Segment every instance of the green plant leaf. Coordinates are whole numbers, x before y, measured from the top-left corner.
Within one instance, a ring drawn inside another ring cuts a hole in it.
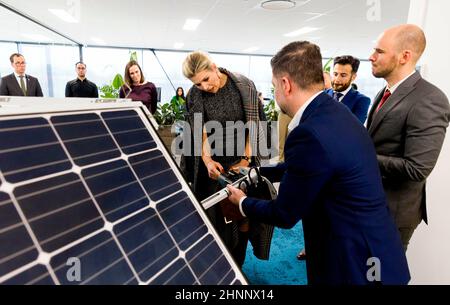
[[[112,82],[112,87],[117,90],[118,90],[123,86],[124,82],[123,78],[121,74],[116,74]]]
[[[134,61],[133,60],[137,62],[138,60],[137,52],[135,51],[129,51],[130,53],[130,61]]]
[[[333,60],[333,58],[330,58],[325,64],[323,68],[323,71],[326,72],[330,73],[331,69],[331,64]]]

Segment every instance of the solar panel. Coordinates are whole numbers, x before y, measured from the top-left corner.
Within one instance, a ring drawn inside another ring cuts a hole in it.
[[[8,99],[7,107],[0,106],[0,283],[5,284],[185,284],[248,284],[217,234],[154,130],[147,116],[148,112],[139,102],[97,103],[56,101],[30,98],[25,101],[21,99],[14,105],[14,99]]]

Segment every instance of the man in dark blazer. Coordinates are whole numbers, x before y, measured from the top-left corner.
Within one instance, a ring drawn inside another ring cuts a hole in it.
[[[35,96],[42,97],[43,95],[41,87],[37,78],[33,77],[29,75],[25,74],[26,66],[25,58],[20,53],[15,53],[10,56],[10,62],[15,72],[2,78],[0,82],[0,96]]]
[[[331,79],[332,89],[327,90],[326,92],[337,101],[342,103],[349,108],[351,112],[355,115],[363,125],[366,120],[368,111],[370,104],[370,98],[360,93],[352,88],[352,84],[356,78],[360,63],[359,59],[349,55],[342,56],[334,57],[334,65]]]
[[[305,247],[308,253],[306,261],[309,284],[406,284],[410,278],[405,255],[401,246],[400,237],[387,207],[373,144],[364,127],[341,103],[337,103],[323,91],[322,59],[319,47],[309,42],[292,42],[277,53],[271,61],[276,100],[281,109],[293,118],[289,126],[290,131],[285,146],[285,162],[273,167],[261,168],[261,174],[274,181],[281,181],[277,199],[270,201],[246,197],[242,191],[233,187],[228,187],[230,201],[247,217],[284,228],[292,228],[299,220],[303,220]],[[372,272],[375,265],[380,268]]]
[[[375,77],[384,78],[388,84],[377,95],[369,115],[367,127],[376,149],[377,157],[390,210],[399,229],[405,252],[415,229],[422,220],[427,221],[426,198],[425,193],[426,181],[437,161],[445,137],[446,129],[449,123],[450,111],[448,99],[442,91],[422,78],[419,72],[414,71],[416,64],[425,49],[426,41],[423,31],[415,25],[402,25],[389,29],[383,33],[377,43],[374,52],[370,57],[372,64],[372,72]]]

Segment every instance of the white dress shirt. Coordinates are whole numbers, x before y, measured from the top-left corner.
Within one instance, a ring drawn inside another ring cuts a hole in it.
[[[413,70],[412,73],[411,73],[400,81],[396,83],[396,84],[391,87],[390,88],[388,83],[387,85],[387,89],[391,92],[391,96],[397,88],[405,81],[415,73],[415,70]]]

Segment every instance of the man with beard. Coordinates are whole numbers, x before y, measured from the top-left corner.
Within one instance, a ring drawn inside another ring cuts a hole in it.
[[[334,64],[331,82],[332,84],[332,89],[327,90],[327,94],[333,97],[336,101],[341,102],[350,109],[350,110],[363,125],[367,117],[367,114],[370,103],[370,98],[360,93],[352,88],[351,84],[355,80],[360,63],[359,59],[352,56],[347,55],[345,56],[339,56],[335,58],[333,64]]]
[[[435,166],[442,147],[450,117],[449,101],[443,92],[435,86],[422,78],[419,72],[415,71],[416,64],[425,50],[426,40],[424,33],[418,26],[405,24],[386,30],[379,38],[372,54],[369,59],[372,64],[372,73],[375,77],[385,79],[387,84],[374,99],[374,104],[369,114],[367,125],[368,131],[374,143],[388,205],[398,228],[405,252],[415,229],[422,220],[427,221],[426,198],[425,194],[426,180]]]
[[[77,78],[71,81],[66,84],[65,95],[67,97],[83,97],[98,98],[98,90],[96,84],[90,81],[86,77],[86,64],[82,62],[77,62],[75,65],[77,76]]]

